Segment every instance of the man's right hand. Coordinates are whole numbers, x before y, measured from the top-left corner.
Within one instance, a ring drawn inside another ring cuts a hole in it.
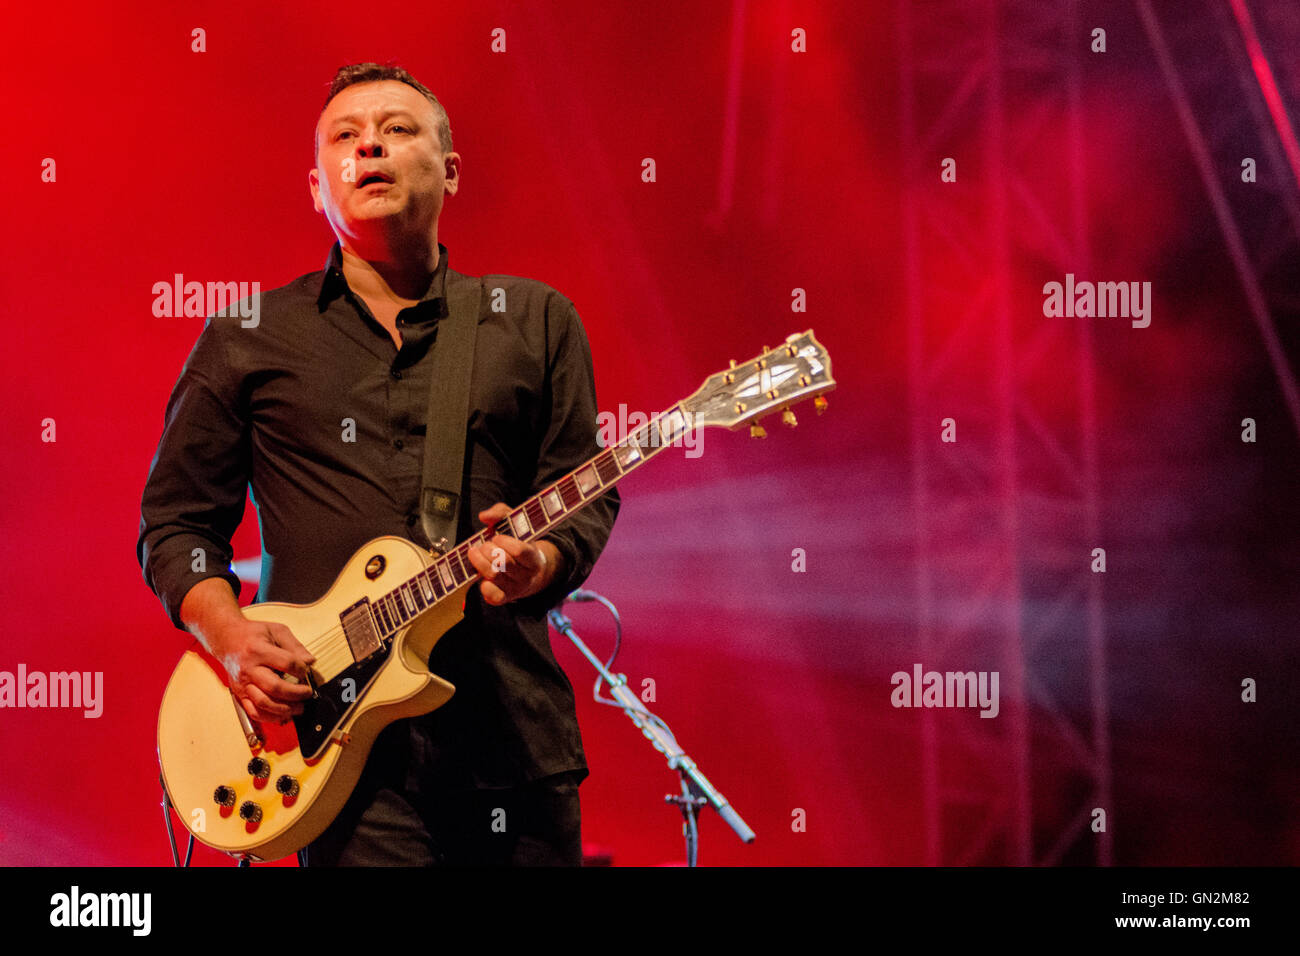
[[[288,627],[279,623],[253,621],[245,618],[229,585],[222,578],[212,577],[199,582],[184,597],[180,612],[182,621],[214,658],[220,662],[229,676],[229,686],[240,705],[253,721],[285,723],[303,710],[302,702],[314,693],[306,681],[309,667],[316,659],[294,636]],[[303,683],[295,683],[282,677],[281,673],[295,677]]]
[[[209,650],[227,671],[232,692],[250,718],[256,721],[286,722],[303,711],[302,701],[310,697],[313,691],[306,681],[309,666],[316,660],[284,624],[244,620],[220,628],[209,635]],[[299,684],[286,680],[280,673],[297,677]]]

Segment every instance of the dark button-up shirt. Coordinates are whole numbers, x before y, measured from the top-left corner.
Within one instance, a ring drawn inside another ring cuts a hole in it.
[[[480,281],[448,269],[446,247],[423,300],[399,313],[400,350],[345,281],[336,243],[324,268],[262,295],[257,325],[247,329],[237,314],[209,318],[180,374],[167,405],[162,436],[144,490],[137,553],[145,577],[178,628],[180,604],[188,590],[205,577],[222,576],[238,596],[241,584],[230,568],[230,538],[242,518],[250,486],[264,548],[258,600],[310,604],[324,595],[352,554],[377,535],[398,535],[428,546],[418,517],[433,344],[453,284]],[[607,541],[620,501],[612,489],[545,535],[564,556],[566,575],[542,593],[498,608],[483,603],[473,587],[464,619],[436,644],[429,667],[458,687],[449,704],[414,722],[424,764],[449,786],[508,786],[585,766],[571,686],[551,651],[544,614],[568,591],[581,585]],[[457,539],[481,529],[476,514],[500,500],[515,506],[598,453],[593,370],[586,336],[573,303],[544,283],[496,274],[484,277],[490,302],[477,333],[466,446],[468,480]],[[197,547],[207,556],[201,571],[193,553]]]

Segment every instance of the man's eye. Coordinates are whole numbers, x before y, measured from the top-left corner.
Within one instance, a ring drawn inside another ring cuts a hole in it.
[[[336,139],[341,139],[347,136],[352,135],[350,131],[341,131],[336,137]]]
[[[403,125],[396,124],[389,128],[391,131],[395,131],[410,132],[409,128]]]

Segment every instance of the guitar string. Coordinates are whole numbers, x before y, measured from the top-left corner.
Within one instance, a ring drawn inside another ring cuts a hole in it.
[[[474,583],[481,577],[477,572],[469,571],[466,582],[458,583],[456,575],[450,572],[453,556],[464,570],[473,567],[466,559],[469,551],[488,542],[487,532],[483,531],[471,537],[371,604],[373,620],[383,638],[393,637],[416,618],[445,599],[446,594],[429,602],[421,585],[416,582],[419,575],[436,572],[435,579],[445,587],[442,578],[444,569],[449,573],[454,584],[453,591]],[[653,443],[647,454],[646,444],[638,436],[656,426],[661,416],[657,416],[618,446],[634,444],[642,453],[631,462],[619,462],[612,448],[557,482],[551,489],[522,504],[516,511],[525,515],[529,526],[534,525],[527,506],[535,501],[546,519],[541,528],[533,527],[523,541],[532,541],[597,496],[583,493],[576,476],[585,468],[595,466],[594,471],[599,476],[598,458],[606,457],[615,463],[619,473],[612,482],[598,476],[596,492],[603,493],[634,468],[642,464],[677,437],[678,430],[674,429],[671,439],[666,430],[658,429],[665,441],[656,448]],[[337,675],[347,670],[355,659],[343,625],[339,623],[302,645],[316,658],[313,667]],[[390,633],[385,635],[383,621],[375,607],[381,602],[392,597],[399,608],[408,612],[411,616]],[[422,609],[416,601],[412,613],[400,588],[413,586],[426,602]],[[556,494],[561,504],[560,514],[553,518],[546,514],[543,498],[550,493]],[[515,511],[492,527],[493,533],[509,535],[515,531],[510,520]],[[579,500],[572,507],[564,502],[563,487],[567,479],[570,488],[578,492]]]
[[[535,500],[546,519],[540,528],[532,527],[527,536],[519,539],[523,541],[533,540],[606,491],[629,472],[663,449],[652,444],[647,454],[648,433],[664,413],[639,428],[618,447],[636,444],[642,454],[632,462],[619,462],[614,449],[608,449],[560,480],[550,489],[525,502],[492,527],[495,534],[510,535],[515,532],[510,519],[516,511],[525,514],[529,525],[534,525],[533,519],[527,515],[527,506]],[[353,661],[354,655],[346,639],[345,628],[339,623],[301,644],[316,658],[312,668],[342,673]],[[478,532],[403,584],[413,584],[421,572],[441,571],[442,562],[450,569],[452,556],[457,555],[464,568],[473,568],[467,559],[468,550],[488,542],[485,532]],[[597,460],[603,458],[615,462],[619,472],[612,482],[598,477],[596,486],[589,495],[582,492],[576,477],[584,468],[592,467],[598,476]],[[560,498],[561,510],[554,518],[547,515],[542,499],[552,491]],[[565,504],[561,487],[567,479],[572,489],[578,491],[579,499],[573,506]],[[409,625],[410,621],[444,599],[445,595],[422,608],[418,608],[405,625],[399,625],[398,630]],[[401,607],[406,608],[399,587],[380,597],[380,601],[392,596]],[[478,572],[470,572],[466,582],[454,584],[453,591],[479,580]],[[664,445],[670,444],[679,431],[674,429],[672,439],[663,431]],[[385,633],[377,612],[373,611],[380,635]],[[646,442],[632,441],[646,432]],[[442,575],[437,574],[439,582],[445,588]],[[456,583],[456,575],[449,571],[452,580]],[[379,602],[372,602],[372,609]]]
[[[640,456],[630,461],[620,461],[614,449],[609,449],[558,481],[548,490],[525,502],[492,527],[495,534],[511,535],[516,532],[510,519],[517,513],[524,515],[531,530],[519,540],[532,541],[607,490],[628,473],[651,458],[688,429],[674,429],[671,438],[667,430],[656,427],[667,411],[644,425],[617,447],[630,446],[639,448]],[[450,572],[454,556],[465,571],[473,566],[466,559],[470,550],[489,541],[484,531],[470,537],[396,588],[380,597],[379,602],[393,597],[399,608],[411,614],[408,621],[394,629],[391,635],[385,635],[382,619],[374,608],[378,602],[371,603],[373,619],[381,636],[392,637],[426,611],[436,606],[450,594],[479,580],[480,574],[469,570],[466,582],[458,583],[456,575]],[[302,645],[315,657],[313,668],[331,673],[330,680],[347,670],[356,660],[343,625],[339,623]],[[430,602],[424,594],[424,587],[416,582],[420,574],[431,574],[445,588],[442,578],[444,569],[450,574],[454,588]],[[584,468],[591,468],[597,477],[597,486],[591,494],[584,494],[577,476]],[[415,602],[416,609],[412,613],[400,589],[412,585],[426,602],[422,608]],[[560,500],[560,513],[554,518],[546,514],[544,499],[547,494],[555,494]],[[615,463],[618,472],[612,482],[601,476],[598,462],[602,459]],[[527,507],[535,501],[545,520],[540,528],[535,526]],[[578,500],[572,507],[564,501],[563,487],[567,480],[571,489],[578,493]],[[662,444],[648,442],[648,433],[654,427],[663,439]],[[639,438],[644,431],[647,440]]]
[[[354,660],[351,648],[347,642],[345,628],[340,624],[331,627],[311,640],[300,642],[316,659],[312,668],[339,673],[346,669]],[[443,601],[448,595],[479,580],[479,573],[473,572],[464,582],[458,583],[441,597],[429,602],[426,596],[424,608],[420,608],[416,602],[416,611],[412,614],[409,606],[400,594],[395,594],[400,588],[380,597],[379,602],[393,595],[395,602],[410,615],[405,623],[399,625],[397,629],[386,634],[382,622],[376,631],[387,639],[409,625],[414,619]],[[461,560],[467,567],[473,567],[462,556]],[[375,620],[379,622],[378,612],[374,610]],[[445,588],[440,574],[438,583]],[[457,581],[456,575],[452,574],[453,583]],[[423,596],[425,590],[417,584]],[[370,606],[374,607],[379,603],[374,601]],[[412,578],[407,584],[415,583]]]
[[[512,511],[512,515],[517,511],[526,515],[530,530],[517,540],[528,542],[535,539],[578,509],[612,487],[614,482],[601,481],[601,486],[584,496],[579,489],[580,498],[573,506],[563,505],[563,494],[559,495],[563,510],[553,517],[547,515],[541,500],[548,492],[541,493]],[[404,583],[413,584],[420,573],[441,571],[444,563],[447,567],[447,574],[453,582],[452,592],[479,579],[478,571],[473,571],[467,556],[470,550],[489,541],[484,532],[478,532],[454,548],[445,555]],[[309,641],[301,642],[308,651],[318,658],[317,665],[321,663],[318,652],[326,655],[337,648],[344,651],[343,660],[352,655],[346,644],[340,645],[337,640],[345,633],[342,625],[335,625]],[[493,534],[512,535],[516,532],[508,515],[492,527]],[[540,526],[536,526],[531,516],[527,516],[526,508],[531,501],[536,501],[546,519]],[[469,575],[465,582],[458,582],[458,576],[451,570],[453,554],[459,556],[459,562]],[[399,593],[400,586],[379,597],[380,602],[390,596],[404,608],[405,604]],[[425,604],[425,609],[417,609],[413,617],[419,615],[445,598],[445,595]],[[441,587],[446,588],[445,578],[440,572],[436,577]],[[552,488],[557,492],[566,479],[562,478]],[[576,478],[571,484],[578,490]],[[379,623],[379,615],[375,612],[376,623]],[[370,604],[373,609],[377,601]],[[628,467],[623,473],[632,470]],[[379,629],[383,634],[382,623]],[[420,588],[423,597],[424,589]]]
[[[352,651],[346,641],[345,628],[341,625],[335,625],[302,644],[317,659],[312,667],[343,670],[352,660]],[[417,586],[426,602],[424,608],[418,608],[405,624],[400,625],[398,630],[409,625],[410,621],[444,600],[448,592],[430,602],[425,595],[426,589],[415,583],[420,573],[440,570],[439,565],[445,561],[451,567],[450,560],[453,553],[459,554],[459,561],[466,569],[473,568],[467,557],[469,549],[488,542],[481,532],[468,539],[443,558],[426,568],[403,584]],[[400,585],[371,604],[372,609],[381,601],[391,596],[409,613],[409,607],[399,593]],[[479,577],[478,572],[471,572],[465,582],[457,583],[457,576],[448,570],[454,585],[452,592],[475,582]],[[513,533],[508,521],[504,519],[492,529],[498,534]],[[384,634],[384,627],[374,611],[379,634]],[[442,574],[435,575],[441,587],[446,587]],[[544,531],[556,521],[543,526]],[[531,532],[533,537],[543,532]]]

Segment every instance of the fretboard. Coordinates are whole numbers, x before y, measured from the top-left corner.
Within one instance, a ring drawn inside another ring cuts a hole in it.
[[[468,557],[469,549],[481,546],[497,534],[511,536],[522,541],[534,541],[614,486],[617,482],[690,430],[689,420],[678,403],[628,435],[622,443],[607,448],[541,492],[516,507],[494,527],[475,534],[434,561],[432,565],[370,604],[376,630],[385,641],[438,601],[479,577]]]

